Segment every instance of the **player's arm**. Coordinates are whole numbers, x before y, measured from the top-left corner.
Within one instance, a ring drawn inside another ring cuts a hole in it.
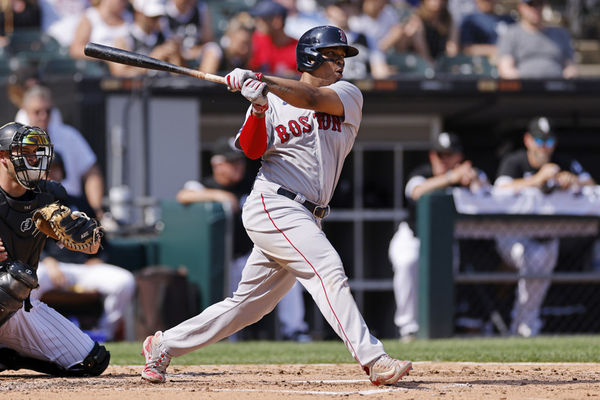
[[[102,205],[104,193],[104,178],[99,165],[96,163],[84,174],[82,178],[84,182],[84,190],[86,198],[89,204],[94,211],[98,219],[102,219],[103,212]]]
[[[332,89],[324,87],[316,87],[301,81],[273,76],[264,76],[263,80],[267,85],[268,90],[286,102],[298,108],[310,109],[316,111],[338,116],[344,116],[344,109],[343,104],[337,93]]]
[[[503,79],[519,79],[519,74],[518,70],[516,67],[514,58],[510,55],[501,55],[498,60],[498,70],[499,76]]]
[[[188,204],[198,202],[209,202],[211,201],[231,204],[233,208],[237,208],[237,199],[234,194],[225,190],[217,189],[205,188],[201,190],[187,189],[184,188],[179,191],[176,196],[177,201],[183,204]]]
[[[261,89],[264,92],[257,92],[254,99],[243,93],[242,94],[254,104],[256,99],[265,93],[264,88],[266,85],[267,90],[291,105],[300,108],[309,109],[337,116],[344,116],[344,109],[343,104],[337,93],[333,90],[325,87],[317,87],[301,81],[273,76],[264,76],[260,73],[256,73],[249,70],[238,69],[237,68],[226,76],[227,85],[231,91],[243,91],[245,85],[249,85],[248,80],[257,80],[265,84]]]

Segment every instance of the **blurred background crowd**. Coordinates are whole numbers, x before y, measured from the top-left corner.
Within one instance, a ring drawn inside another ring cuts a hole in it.
[[[82,53],[85,45],[89,41],[131,50],[209,73],[226,73],[237,66],[285,76],[296,76],[294,44],[300,35],[310,27],[327,24],[339,26],[345,30],[352,44],[361,50],[359,57],[347,60],[346,79],[423,77],[428,78],[445,74],[485,76],[507,78],[546,78],[600,75],[600,48],[598,40],[600,21],[600,2],[596,0],[555,1],[547,0],[188,0],[6,0],[1,3],[0,24],[0,79],[9,79],[12,74],[28,75],[78,74],[82,75],[130,77],[147,72],[143,70],[116,64],[107,65],[93,62]]]

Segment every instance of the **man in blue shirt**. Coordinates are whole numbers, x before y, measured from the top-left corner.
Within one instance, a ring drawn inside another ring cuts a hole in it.
[[[507,15],[499,15],[495,14],[495,10],[496,0],[476,0],[478,11],[465,16],[460,26],[460,45],[463,53],[473,56],[483,56],[495,58],[497,50],[496,45],[499,36],[503,34],[509,25],[515,22],[511,16]]]

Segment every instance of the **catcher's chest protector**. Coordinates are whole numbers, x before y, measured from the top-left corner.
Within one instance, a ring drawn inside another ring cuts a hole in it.
[[[44,235],[34,235],[35,229],[32,218],[32,211],[37,207],[43,204],[47,204],[53,200],[54,196],[49,193],[35,193],[35,197],[31,200],[25,201],[21,201],[10,198],[0,189],[0,237],[8,253],[8,259],[21,261],[36,269],[46,238]]]

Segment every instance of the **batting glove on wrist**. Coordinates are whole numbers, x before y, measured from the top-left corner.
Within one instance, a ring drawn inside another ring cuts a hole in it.
[[[241,90],[241,94],[252,103],[254,111],[258,113],[264,113],[268,108],[268,100],[265,93],[266,83],[255,79],[249,79],[244,82]]]
[[[256,73],[250,70],[236,68],[225,77],[229,90],[234,92],[241,90],[243,85],[246,80],[251,79],[261,80],[263,75],[262,73]]]

